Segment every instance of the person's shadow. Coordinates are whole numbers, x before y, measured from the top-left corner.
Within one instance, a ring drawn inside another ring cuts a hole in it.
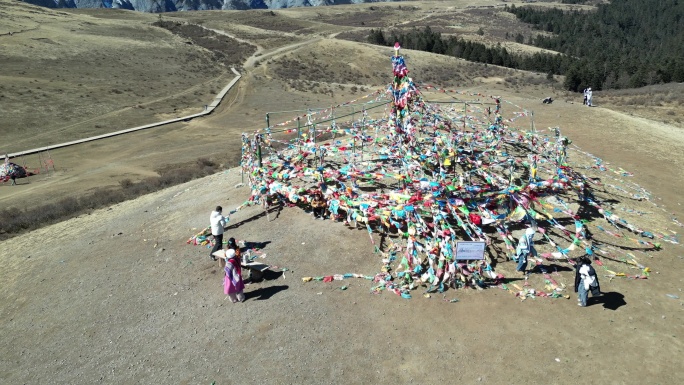
[[[264,241],[260,242],[250,241],[245,241],[244,244],[244,248],[248,250],[251,249],[264,249],[267,245],[271,243],[271,241]]]
[[[280,285],[278,286],[272,286],[264,287],[251,291],[245,291],[244,293],[245,297],[245,301],[252,299],[259,300],[266,300],[277,293],[281,291],[285,290],[290,287],[286,285]]]
[[[627,304],[624,299],[624,295],[620,293],[614,292],[607,292],[596,298],[592,298],[593,302],[599,304],[603,304],[604,309],[615,310]]]

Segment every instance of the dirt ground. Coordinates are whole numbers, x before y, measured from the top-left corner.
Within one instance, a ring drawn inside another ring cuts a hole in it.
[[[684,372],[680,368],[684,342],[684,248],[663,242],[663,251],[630,250],[622,243],[614,241],[623,252],[633,252],[653,270],[648,280],[600,278],[606,297],[587,308],[577,307],[575,299],[528,299],[522,302],[504,289],[448,291],[425,299],[419,291],[410,301],[390,293],[369,294],[371,283],[362,279],[302,283],[301,277],[357,273],[371,276],[380,270],[380,258],[374,254],[366,230],[354,230],[340,223],[314,221],[312,216],[293,207],[269,213],[270,222],[259,208],[248,208],[231,215],[227,235],[261,247],[263,259],[257,260],[273,266],[266,280],[246,286],[247,302],[232,305],[222,292],[222,275],[216,264],[208,259],[208,248],[186,244],[188,238],[207,226],[210,211],[219,204],[228,210],[239,206],[249,195],[247,187],[236,187],[242,180],[237,168],[148,195],[0,242],[0,383],[55,383],[56,384],[164,382],[181,384],[436,383],[554,383],[675,384],[684,382]],[[249,69],[215,114],[203,119],[51,151],[58,171],[30,178],[18,186],[0,185],[0,205],[26,206],[153,174],[154,166],[223,152],[239,155],[238,133],[263,126],[265,113],[352,100],[356,95],[348,88],[329,96],[291,89],[266,61]],[[541,104],[541,99],[555,93],[548,85],[513,89],[491,77],[471,77],[457,89],[503,96],[505,114],[519,110],[517,106],[533,112],[537,131],[559,126],[578,148],[602,158],[616,169],[620,167],[635,174],[627,179],[653,192],[653,202],[636,202],[614,193],[621,206],[646,212],[635,219],[649,229],[684,231],[669,219],[684,217],[680,192],[683,188],[684,133],[680,128],[601,107],[600,97],[595,101],[599,107],[583,107],[579,97],[565,102],[560,96],[550,105]],[[325,54],[336,44],[342,53],[351,43],[324,39],[280,54]],[[410,52],[409,66],[418,80],[433,56]],[[356,83],[373,89],[375,71],[389,73],[390,65],[368,72],[370,77]],[[570,286],[573,272],[561,269],[554,278]],[[500,262],[498,271],[512,271],[511,262]],[[363,56],[374,63],[390,53]],[[531,118],[519,118],[515,124],[531,127]],[[543,278],[533,275],[533,285],[543,285]],[[220,28],[220,22],[212,20],[211,28]],[[374,48],[358,48],[361,55]],[[444,62],[458,67],[458,60]]]
[[[274,266],[268,280],[248,285],[245,304],[231,304],[222,293],[221,272],[208,257],[208,249],[184,243],[188,238],[206,225],[208,213],[217,203],[231,209],[242,203],[248,193],[246,187],[236,188],[241,175],[234,169],[70,220],[3,242],[3,258],[0,326],[3,336],[1,369],[3,383],[135,383],[148,382],[240,384],[249,383],[370,383],[392,378],[397,383],[425,382],[440,376],[470,383],[533,382],[566,383],[581,381],[588,370],[596,383],[679,383],[684,378],[677,368],[682,349],[682,300],[669,298],[666,294],[682,295],[682,248],[668,244],[647,262],[654,272],[649,280],[603,279],[602,288],[611,300],[580,309],[572,299],[529,299],[522,302],[507,292],[494,288],[480,292],[472,290],[446,291],[444,299],[458,298],[458,303],[443,302],[442,297],[403,299],[393,294],[369,295],[370,283],[362,279],[330,283],[302,282],[301,277],[351,273],[371,275],[379,270],[379,257],[375,255],[364,230],[352,230],[340,223],[314,221],[308,214],[292,207],[270,213],[270,222],[259,208],[248,208],[232,215],[227,235],[262,246],[263,262]],[[562,271],[557,279],[571,285],[572,272]],[[502,270],[511,270],[510,262],[500,264]]]

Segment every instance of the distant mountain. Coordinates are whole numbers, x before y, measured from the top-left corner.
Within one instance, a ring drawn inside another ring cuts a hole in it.
[[[271,9],[318,6],[398,1],[400,0],[21,0],[28,3],[50,8],[115,8],[157,13],[164,12],[201,10],[235,10],[258,9]]]

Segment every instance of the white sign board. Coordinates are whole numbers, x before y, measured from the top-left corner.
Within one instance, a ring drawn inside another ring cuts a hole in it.
[[[455,259],[458,260],[484,260],[484,254],[486,246],[486,242],[474,241],[462,241],[457,243]]]

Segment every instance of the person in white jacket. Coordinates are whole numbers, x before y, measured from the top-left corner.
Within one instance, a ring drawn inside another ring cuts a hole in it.
[[[583,307],[587,306],[588,297],[588,293],[592,292],[592,297],[596,297],[601,295],[600,286],[596,272],[591,265],[591,261],[587,256],[579,257],[576,269],[574,291],[578,293],[578,305]]]
[[[586,95],[587,106],[592,107],[593,105],[592,103],[593,93],[591,88],[587,88]]]
[[[215,210],[211,213],[210,217],[211,233],[215,241],[215,243],[210,253],[210,257],[213,261],[217,260],[213,253],[221,249],[222,249],[223,241],[224,227],[227,222],[227,218],[222,215],[222,206],[217,206]]]

